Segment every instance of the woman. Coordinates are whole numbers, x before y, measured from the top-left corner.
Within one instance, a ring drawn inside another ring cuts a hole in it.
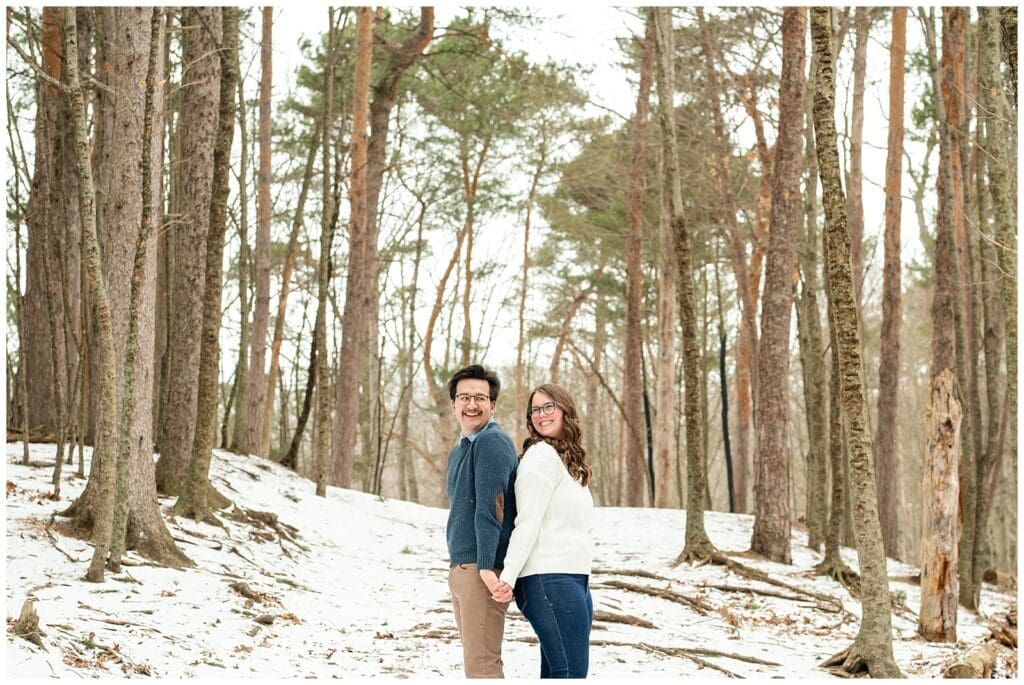
[[[593,500],[587,485],[591,475],[582,444],[575,403],[564,389],[555,384],[542,384],[531,393],[527,413],[528,432],[516,477],[515,490],[518,511],[500,579],[492,594],[494,601],[509,602],[513,597],[539,638],[541,653],[541,678],[584,678],[588,673],[590,632],[594,608],[589,589],[592,556],[589,529]]]

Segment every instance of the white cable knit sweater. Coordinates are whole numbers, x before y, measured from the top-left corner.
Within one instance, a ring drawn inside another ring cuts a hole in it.
[[[513,586],[518,577],[544,573],[590,574],[592,561],[591,538],[589,530],[593,501],[590,489],[572,478],[555,449],[545,441],[531,446],[524,454],[517,469],[515,487],[517,516],[499,579]]]

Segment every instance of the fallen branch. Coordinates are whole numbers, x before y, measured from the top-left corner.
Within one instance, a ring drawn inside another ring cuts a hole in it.
[[[990,678],[995,664],[996,653],[994,647],[989,644],[983,644],[977,648],[960,661],[947,668],[943,672],[943,678],[977,678],[986,679]]]
[[[705,615],[712,611],[712,607],[700,600],[696,599],[692,599],[681,594],[669,590],[637,585],[617,580],[609,580],[594,586],[599,587],[619,589],[662,598],[671,601],[689,606],[702,615]]]
[[[593,620],[608,623],[617,623],[645,628],[656,629],[656,625],[644,619],[630,615],[616,614],[609,612],[598,610],[594,612]]]
[[[77,559],[61,548],[57,543],[56,537],[51,528],[54,521],[55,515],[52,513],[45,527],[45,531],[49,539],[55,548],[60,552],[70,561],[74,563],[84,563],[84,560]]]

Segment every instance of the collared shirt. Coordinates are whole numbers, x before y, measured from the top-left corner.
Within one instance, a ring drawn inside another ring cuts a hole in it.
[[[469,443],[474,443],[479,435],[491,424],[495,422],[492,416],[486,424],[476,431],[468,436],[464,435],[460,438],[458,445],[463,445],[465,440],[469,440]]]

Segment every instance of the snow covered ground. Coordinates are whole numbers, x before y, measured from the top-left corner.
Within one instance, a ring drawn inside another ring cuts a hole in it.
[[[9,628],[27,598],[35,598],[46,649],[8,633],[6,676],[79,678],[120,676],[178,678],[390,677],[397,678],[462,677],[460,645],[448,597],[444,530],[446,510],[330,487],[326,499],[314,496],[312,483],[267,460],[216,451],[211,473],[212,482],[240,508],[275,513],[288,531],[222,516],[225,528],[168,517],[170,531],[197,567],[180,570],[151,566],[132,552],[133,565],[99,585],[83,581],[92,545],[59,532],[61,519],[47,527],[52,513],[64,509],[85,485],[81,479],[65,475],[62,501],[50,501],[53,445],[31,445],[31,460],[48,466],[20,466],[21,443],[8,443],[6,470],[6,603]],[[735,558],[797,588],[835,597],[843,607],[736,575],[720,566],[670,566],[683,545],[685,511],[597,507],[595,511],[595,572],[591,580],[597,618],[592,635],[590,676],[598,678],[676,677],[727,677],[723,670],[746,677],[829,678],[818,663],[849,645],[858,631],[859,604],[838,584],[810,572],[822,556],[804,547],[805,535],[795,531],[791,567],[740,555]],[[957,645],[927,644],[915,634],[919,587],[894,581],[891,589],[908,607],[893,615],[896,661],[908,677],[936,677],[944,664],[972,649],[989,635],[984,618],[960,609]],[[530,627],[512,604],[506,626],[505,677],[534,678],[539,674],[539,654]],[[708,512],[704,522],[718,549],[736,553],[748,548],[753,517]],[[1016,598],[986,586],[981,599],[983,616],[1008,609]],[[1016,654],[1000,647],[996,676],[1016,677]],[[889,576],[909,576],[917,569],[890,560]],[[844,560],[856,568],[855,551],[843,549]],[[735,589],[758,588],[784,596],[775,597]],[[244,581],[255,600],[230,586]],[[700,600],[709,609],[702,614],[685,600]],[[707,650],[752,659],[743,660],[693,650]],[[160,499],[166,514],[174,499]],[[642,589],[664,591],[659,597]]]

